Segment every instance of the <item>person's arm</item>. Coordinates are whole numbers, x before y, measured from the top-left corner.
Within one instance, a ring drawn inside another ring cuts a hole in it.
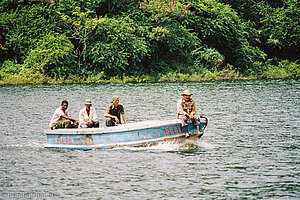
[[[77,125],[78,125],[78,121],[75,119],[65,114],[61,115],[61,117],[62,117],[72,121]]]
[[[79,124],[82,125],[86,125],[87,124],[84,120],[84,114],[82,110],[80,110],[79,115]]]
[[[124,113],[123,115],[122,113],[122,117],[125,124],[127,124],[127,121]]]
[[[98,122],[98,118],[96,113],[96,109],[93,107],[91,108],[91,112],[92,118],[91,116],[92,121],[97,122]]]
[[[113,115],[109,114],[111,107],[111,106],[110,104],[107,108],[106,113],[105,111],[104,117],[109,118],[115,119],[117,123],[118,120],[119,121],[117,117]]]
[[[111,105],[109,105],[104,115],[104,117],[115,119],[116,123],[119,124],[120,123],[118,118],[116,116],[109,114],[110,108],[111,110]]]
[[[180,115],[187,115],[186,111],[185,113],[182,106],[182,102],[180,99],[177,103],[177,114]]]
[[[191,114],[195,115],[196,113],[196,103],[193,99],[192,111]]]
[[[194,100],[193,99],[192,108],[189,118],[190,116],[190,119],[193,119],[195,114],[196,114],[196,104]]]
[[[104,117],[115,119],[115,120],[118,125],[120,123],[118,118],[116,116],[106,113],[105,112]]]

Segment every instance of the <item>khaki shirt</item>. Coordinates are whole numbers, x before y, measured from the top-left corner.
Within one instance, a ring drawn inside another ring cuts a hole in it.
[[[177,104],[177,114],[180,115],[192,114],[196,114],[196,104],[195,102],[191,97],[189,101],[185,101],[183,98],[179,100]]]

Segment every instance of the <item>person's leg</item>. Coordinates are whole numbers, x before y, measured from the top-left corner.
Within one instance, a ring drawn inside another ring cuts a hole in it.
[[[54,127],[57,129],[62,128],[78,128],[78,125],[75,124],[69,120],[65,119],[67,120],[63,120],[56,123]]]
[[[99,122],[97,121],[95,122],[93,122],[95,128],[98,128],[99,126]]]
[[[200,117],[198,115],[194,115],[194,118],[193,123],[196,129],[196,133],[199,139],[203,134],[204,133],[200,131]]]
[[[59,121],[54,125],[55,129],[65,128],[64,125],[63,121]]]
[[[181,124],[187,138],[191,136],[190,135],[188,129],[188,123],[187,122],[188,118],[187,117],[183,115],[179,115],[179,119],[181,119]]]
[[[88,128],[97,127],[99,127],[99,122],[97,122],[93,121],[90,126],[89,124],[88,127]]]
[[[69,122],[69,120],[65,120],[67,119],[59,121],[55,124],[54,128],[55,127],[57,129],[64,128],[68,128],[66,127]]]
[[[71,121],[70,120],[67,120],[66,124],[65,122],[65,128],[78,128],[78,125],[77,125]]]
[[[116,125],[115,121],[111,118],[107,118],[106,121],[106,125],[107,127],[112,126],[116,126]]]

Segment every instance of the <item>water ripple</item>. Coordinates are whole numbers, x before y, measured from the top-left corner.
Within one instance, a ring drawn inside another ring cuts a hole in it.
[[[299,169],[300,87],[300,80],[261,80],[259,81],[242,81],[185,83],[104,84],[19,86],[0,86],[0,96],[1,114],[0,135],[2,142],[0,146],[1,163],[0,168],[1,173],[0,180],[1,191],[0,198],[8,199],[14,195],[43,194],[54,195],[54,199],[142,199],[202,199],[299,199],[300,195]],[[198,104],[198,111],[209,117],[209,124],[206,133],[194,146],[184,145],[173,142],[161,143],[157,146],[141,148],[127,148],[116,150],[75,151],[47,149],[43,148],[46,138],[42,131],[47,127],[52,114],[64,98],[70,102],[70,111],[73,117],[78,118],[78,112],[83,106],[85,98],[92,99],[102,126],[104,126],[104,113],[113,95],[120,95],[120,103],[124,104],[128,122],[176,117],[176,103],[182,92],[187,87],[194,93],[193,97]]]

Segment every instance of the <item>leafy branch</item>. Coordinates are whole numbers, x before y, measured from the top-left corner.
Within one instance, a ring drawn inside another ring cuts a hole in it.
[[[60,13],[61,18],[63,22],[72,32],[72,37],[80,42],[78,43],[83,45],[81,46],[79,45],[76,51],[78,52],[78,64],[80,69],[81,67],[81,62],[86,60],[85,59],[85,52],[87,48],[87,42],[89,38],[89,35],[95,30],[98,25],[102,23],[105,19],[106,18],[90,17],[90,15],[95,13],[93,11],[87,10],[86,12],[82,12],[80,8],[81,7],[75,7],[74,11],[72,14],[75,16],[69,16],[62,13]]]

